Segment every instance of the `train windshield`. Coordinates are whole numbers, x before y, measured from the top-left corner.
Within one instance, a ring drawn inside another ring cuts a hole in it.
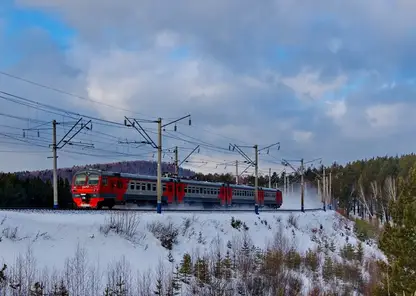
[[[86,179],[86,174],[78,174],[77,176],[76,174],[74,181],[74,185],[85,185]]]
[[[88,185],[98,185],[99,179],[99,175],[95,174],[90,174],[88,177]]]

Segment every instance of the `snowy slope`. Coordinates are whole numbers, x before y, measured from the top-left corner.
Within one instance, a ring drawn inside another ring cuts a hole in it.
[[[218,246],[225,253],[228,241],[234,241],[242,236],[245,231],[255,246],[264,249],[272,242],[277,231],[287,238],[291,246],[303,253],[318,246],[318,241],[329,240],[339,249],[346,243],[346,236],[350,244],[356,244],[357,240],[352,231],[352,222],[346,220],[333,211],[319,212],[294,213],[292,219],[295,223],[288,223],[291,213],[261,213],[258,217],[253,213],[164,213],[160,215],[153,213],[106,213],[90,211],[53,213],[0,211],[0,265],[4,262],[12,266],[18,255],[25,256],[29,247],[36,260],[36,269],[41,270],[45,267],[62,271],[65,266],[65,259],[73,257],[78,245],[87,250],[88,264],[104,272],[109,265],[125,257],[130,265],[131,270],[145,271],[149,268],[155,269],[160,260],[169,265],[168,256],[169,252],[161,243],[150,230],[159,222],[163,225],[174,225],[179,231],[177,242],[173,246],[171,254],[178,264],[186,251],[191,254],[212,254]],[[121,215],[126,215],[123,219],[129,219],[133,226],[131,235],[118,234],[105,228],[112,214],[112,219],[121,219]],[[365,256],[382,258],[382,254],[374,247],[364,245]],[[245,223],[249,230],[236,229],[231,226],[231,216]]]

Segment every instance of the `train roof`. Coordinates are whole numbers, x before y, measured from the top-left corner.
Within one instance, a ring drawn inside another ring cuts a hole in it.
[[[95,173],[104,176],[113,176],[117,177],[117,176],[125,178],[136,179],[154,181],[158,180],[156,176],[147,175],[135,174],[125,173],[121,173],[109,171],[104,171],[96,169],[84,169],[86,170],[81,170],[76,172],[76,174],[83,173]],[[161,180],[164,181],[170,181],[174,179],[175,178],[162,177]]]
[[[109,171],[105,171],[97,169],[84,169],[76,172],[75,174],[84,173],[94,173],[99,174],[105,176],[118,176],[126,178],[135,179],[154,181],[157,181],[157,176],[146,175],[125,173],[121,173]],[[167,177],[162,177],[161,180],[167,182],[175,180],[179,180],[183,183],[190,184],[205,186],[221,186],[227,183],[223,182],[214,182],[195,180]],[[254,190],[254,186],[244,185],[238,184],[228,184],[232,188],[246,190]],[[264,187],[259,186],[262,190],[271,192],[282,191],[279,189]]]
[[[197,185],[210,186],[221,186],[225,184],[222,182],[214,182],[204,181],[196,180],[184,179],[180,179],[181,182],[184,183]]]
[[[248,190],[254,190],[254,186],[247,185],[243,185],[239,184],[238,185],[234,184],[230,184],[230,187],[237,189]],[[263,191],[267,191],[272,192],[281,191],[278,189],[265,187],[259,186]]]

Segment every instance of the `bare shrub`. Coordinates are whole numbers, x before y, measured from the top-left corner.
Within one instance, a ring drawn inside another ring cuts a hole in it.
[[[33,239],[32,242],[34,242],[41,238],[45,239],[47,239],[45,240],[50,239],[50,237],[47,232],[42,232],[42,234],[39,230]]]
[[[294,213],[291,213],[288,218],[287,221],[289,226],[290,225],[292,226],[296,229],[298,229],[298,218],[297,218],[292,214]]]
[[[284,252],[288,252],[291,248],[290,244],[290,240],[288,239],[284,233],[283,226],[282,224],[279,224],[278,228],[275,232],[273,238],[271,242],[269,242],[268,248],[274,250],[281,250]]]
[[[2,237],[6,238],[12,241],[19,241],[24,239],[25,237],[18,238],[18,227],[10,228],[11,227],[7,227],[2,230],[2,235],[0,238],[0,242]]]
[[[87,265],[88,264],[87,257],[87,251],[78,244],[76,250],[74,257],[68,258],[65,262],[64,272],[65,284],[69,291],[70,295],[86,295],[87,288],[85,278],[86,280],[88,276]]]
[[[4,224],[7,218],[7,216],[3,216],[3,217],[0,221],[0,226]]]
[[[109,292],[109,295],[132,295],[132,284],[133,280],[130,266],[125,257],[123,256],[120,261],[116,262],[116,263],[109,266],[107,270],[107,282],[106,291]]]
[[[136,286],[136,292],[135,292],[137,296],[153,296],[154,294],[152,288],[152,284],[153,280],[151,274],[151,270],[147,270],[146,272],[139,272],[137,273]]]
[[[166,224],[156,221],[152,222],[147,225],[149,231],[160,241],[162,246],[168,250],[172,250],[174,244],[178,243],[177,239],[179,232],[179,228],[175,226],[171,221]]]
[[[88,286],[87,287],[88,295],[93,296],[101,296],[102,284],[102,276],[100,273],[100,269],[99,260],[97,260],[98,264],[96,265],[90,266],[88,270],[88,283],[87,281]]]
[[[104,235],[108,235],[112,231],[117,234],[121,235],[125,238],[135,243],[139,243],[143,242],[146,236],[144,233],[140,233],[138,229],[140,222],[140,217],[137,213],[131,212],[118,212],[114,213],[111,213],[109,218],[106,218],[104,224],[100,226],[100,230]]]
[[[156,268],[156,276],[155,281],[154,294],[157,295],[165,295],[166,289],[166,272],[164,267],[163,262],[159,261],[159,262]]]

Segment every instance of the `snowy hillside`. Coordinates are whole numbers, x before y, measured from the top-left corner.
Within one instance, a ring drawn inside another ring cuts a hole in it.
[[[233,266],[221,264],[223,271],[219,279],[225,279],[225,270],[230,269],[229,280],[223,281],[227,285],[232,285],[234,290],[244,284],[240,279],[248,275],[236,266],[244,266],[244,255],[253,258],[249,274],[254,275],[259,260],[268,261],[266,250],[281,250],[286,272],[300,281],[299,288],[303,295],[315,287],[329,287],[335,284],[332,280],[326,280],[318,269],[324,267],[330,257],[334,263],[352,260],[364,261],[346,249],[339,251],[348,243],[355,247],[358,242],[352,231],[352,224],[333,211],[298,213],[261,213],[258,217],[253,213],[164,213],[160,215],[153,213],[111,212],[66,212],[52,213],[0,211],[0,269],[5,262],[8,266],[5,272],[9,286],[17,285],[19,289],[27,289],[28,282],[44,281],[46,289],[61,279],[72,295],[102,295],[106,283],[115,288],[119,276],[123,277],[124,284],[129,293],[120,295],[150,295],[145,291],[154,291],[157,287],[152,286],[159,275],[167,290],[169,279],[173,279],[172,267],[182,268],[184,254],[188,253],[194,262],[199,258],[210,258],[213,263],[217,258],[222,263],[227,258],[234,261]],[[382,258],[382,254],[374,247],[363,243],[364,258]],[[192,281],[182,280],[179,295],[191,295]],[[211,289],[209,280],[198,286],[200,290],[196,295],[203,295],[203,289]],[[311,261],[311,253],[319,258],[317,268]],[[292,256],[294,262],[285,262]],[[263,271],[265,263],[257,269]],[[203,282],[199,274],[193,274]],[[209,269],[216,270],[214,263]],[[364,268],[363,279],[367,275]],[[20,291],[17,295],[27,295]]]

